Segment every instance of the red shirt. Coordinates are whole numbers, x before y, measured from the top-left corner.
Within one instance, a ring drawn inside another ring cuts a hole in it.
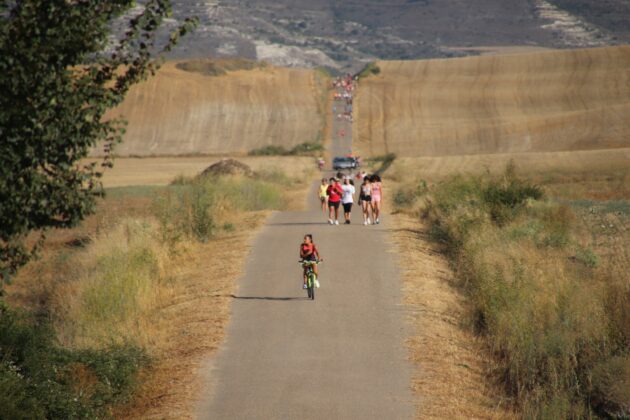
[[[334,203],[341,201],[341,197],[343,193],[343,191],[341,187],[338,183],[336,183],[332,185],[329,185],[327,189],[328,201]]]
[[[318,257],[318,251],[316,247],[313,243],[308,244],[306,243],[302,243],[301,248],[302,252],[301,256],[308,257],[312,255]]]

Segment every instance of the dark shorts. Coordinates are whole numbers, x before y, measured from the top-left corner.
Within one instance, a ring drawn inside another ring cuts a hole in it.
[[[371,202],[372,200],[371,201],[371,196],[369,195],[365,196],[363,196],[362,195],[361,200],[367,202]]]
[[[350,213],[352,208],[353,203],[343,203],[344,212],[346,213]]]
[[[330,202],[330,200],[328,204],[329,206],[329,207],[333,208],[338,209],[340,205],[340,202],[339,201],[335,202]]]

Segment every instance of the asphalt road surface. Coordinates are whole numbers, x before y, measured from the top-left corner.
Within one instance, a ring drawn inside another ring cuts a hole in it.
[[[207,382],[197,411],[200,419],[410,419],[414,413],[411,389],[411,367],[404,348],[405,324],[401,296],[401,280],[387,238],[386,225],[363,226],[360,212],[356,204],[351,225],[328,225],[313,189],[309,195],[308,210],[303,212],[276,212],[256,239],[232,306],[232,315],[223,347],[209,362],[205,372]],[[311,232],[325,262],[319,266],[321,288],[317,289],[315,301],[308,300],[302,286],[302,270],[298,262],[300,244],[305,233]],[[334,136],[331,152],[342,151],[347,140]],[[335,127],[346,126],[346,136],[350,135],[347,123],[338,122]]]

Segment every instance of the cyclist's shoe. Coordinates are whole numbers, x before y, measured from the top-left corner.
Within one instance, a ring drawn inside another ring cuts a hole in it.
[[[320,284],[318,280],[315,280],[315,287],[318,288],[320,287]]]
[[[307,284],[303,284],[303,289],[307,289]]]

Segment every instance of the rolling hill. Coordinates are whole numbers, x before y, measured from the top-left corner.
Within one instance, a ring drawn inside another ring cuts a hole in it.
[[[626,148],[630,145],[630,46],[554,51],[512,55],[473,57],[419,61],[378,61],[381,73],[361,81],[356,107],[354,147],[365,156],[392,152],[404,156],[438,156],[507,153],[566,151]]]
[[[312,142],[320,139],[323,126],[323,108],[325,104],[325,79],[321,73],[312,70],[279,68],[245,61],[223,61],[218,64],[207,60],[189,62],[167,62],[155,76],[133,88],[122,105],[109,115],[113,117],[123,115],[129,122],[123,143],[116,148],[118,156],[168,156],[187,155],[240,154],[272,144],[284,146],[288,148],[304,142]]]
[[[172,29],[187,16],[198,16],[201,23],[195,32],[185,37],[172,53],[171,58],[211,57],[242,57],[266,61],[279,66],[313,67],[322,66],[338,72],[356,71],[366,63],[377,59],[386,60],[440,58],[475,54],[475,49],[463,50],[459,47],[516,46],[559,48],[581,48],[630,43],[627,21],[630,17],[630,6],[627,0],[382,0],[347,0],[342,2],[325,0],[173,0],[173,17],[164,23]]]

